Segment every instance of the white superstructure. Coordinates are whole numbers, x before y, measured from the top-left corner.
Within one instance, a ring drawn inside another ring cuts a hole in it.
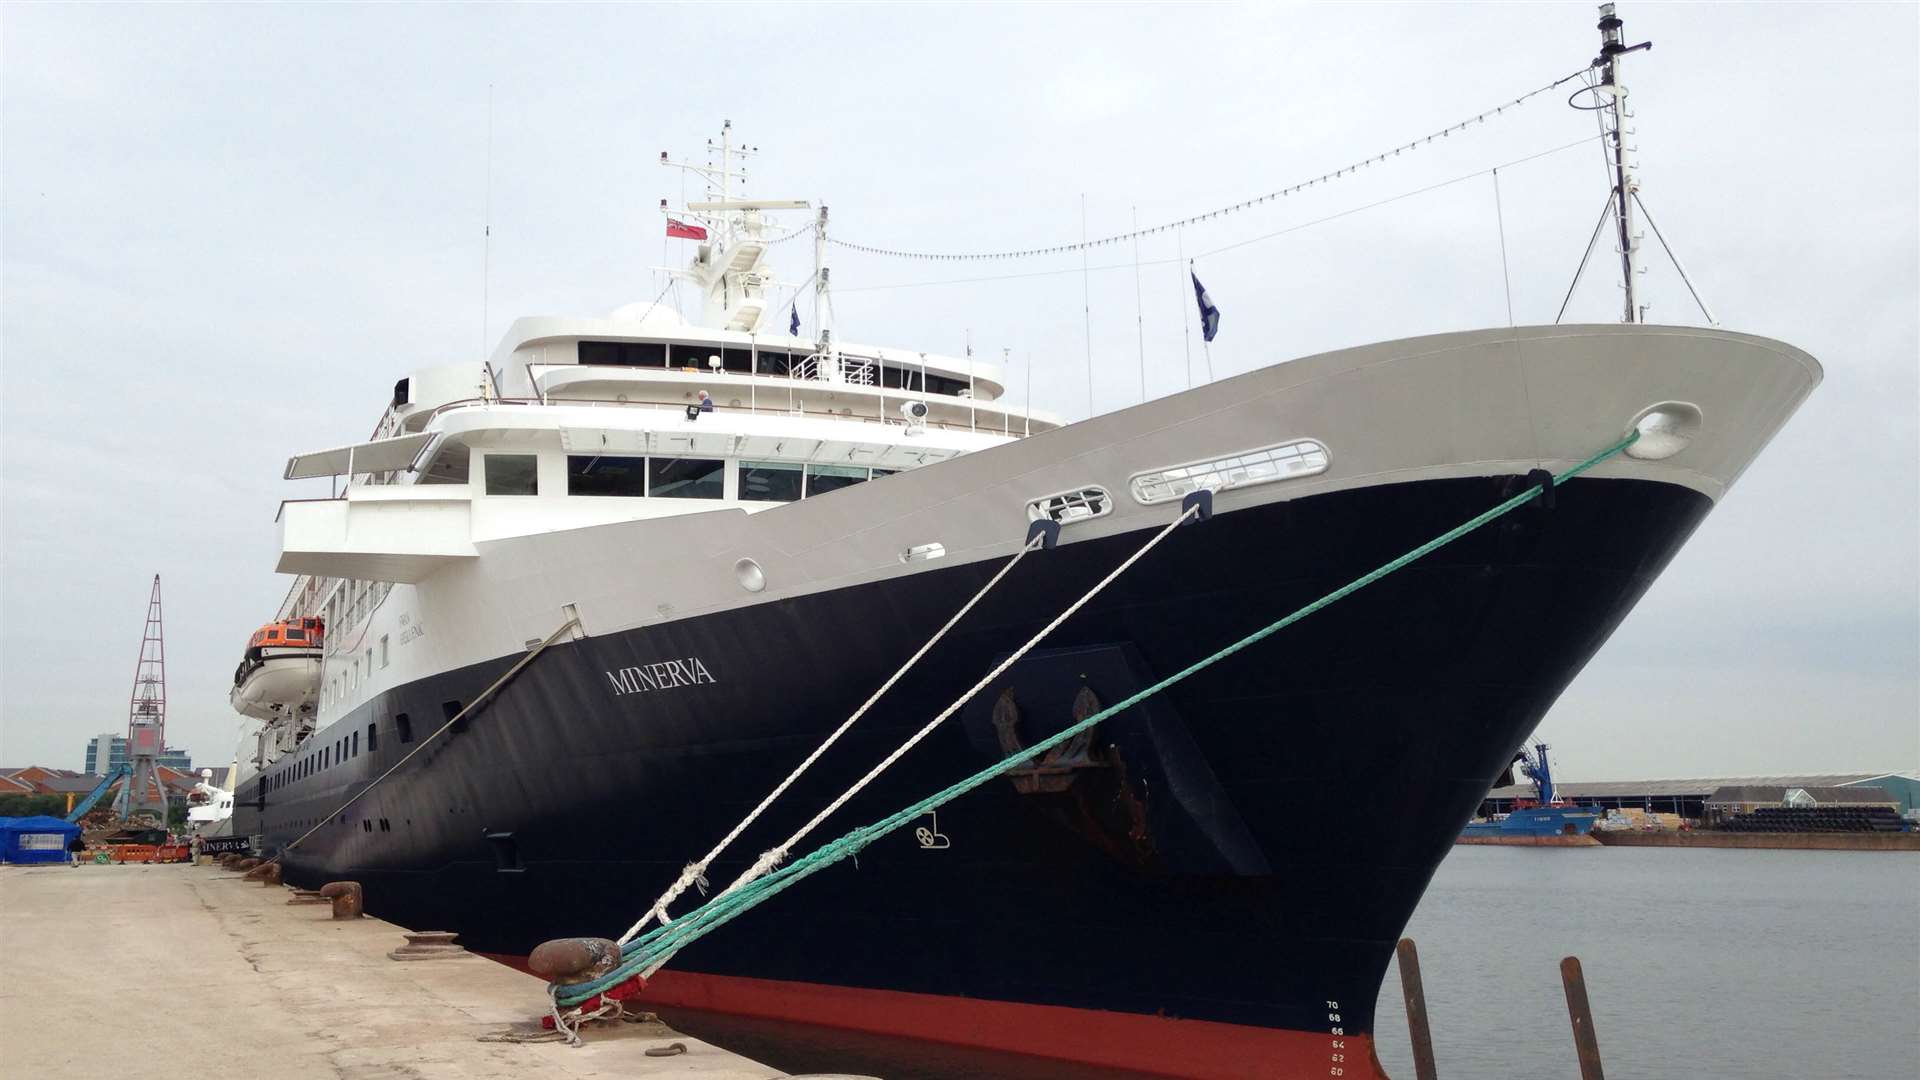
[[[389,605],[391,593],[475,560],[484,544],[571,530],[692,515],[757,514],[1059,428],[1059,418],[1008,403],[1003,366],[979,359],[837,341],[831,328],[830,271],[824,264],[826,208],[799,229],[814,232],[815,269],[805,285],[816,336],[797,335],[798,300],[776,311],[768,306],[770,213],[811,209],[806,202],[732,198],[731,130],[722,135],[720,167],[690,167],[710,180],[710,196],[669,219],[702,232],[687,268],[673,273],[700,295],[702,318],[693,323],[660,299],[626,305],[604,317],[541,316],[516,320],[485,364],[449,364],[415,370],[396,383],[390,402],[367,442],[297,455],[285,470],[287,479],[333,478],[329,497],[283,502],[280,571],[298,575],[276,619],[318,616],[327,628],[325,657],[318,675],[318,725],[397,678],[424,674],[417,664],[396,665],[396,651],[431,633],[414,604]],[[289,752],[314,723],[263,731],[261,765]]]

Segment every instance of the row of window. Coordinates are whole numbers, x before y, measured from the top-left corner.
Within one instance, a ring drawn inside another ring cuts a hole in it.
[[[263,780],[267,791],[273,791],[359,756],[361,752],[361,731],[355,730],[318,749],[309,748],[303,757],[286,765]],[[413,743],[414,733],[409,714],[402,712],[394,715],[394,729],[401,744]],[[370,722],[365,729],[365,750],[370,753],[377,750],[379,743],[379,727],[377,722]],[[463,703],[453,700],[442,703],[444,719],[450,721],[461,715]],[[456,732],[464,730],[466,725],[464,718],[451,729]]]
[[[363,679],[362,673],[364,664],[364,680],[370,682],[373,678],[375,669],[374,648],[368,645],[363,658],[357,657],[350,661],[342,661],[342,671],[322,686],[322,707],[344,700],[348,694],[358,689]],[[390,660],[390,639],[388,635],[382,635],[379,641],[379,669],[387,667]]]
[[[788,502],[825,493],[864,482],[871,476],[875,478],[892,474],[892,470],[872,470],[856,466],[805,465],[783,462],[758,462],[742,461],[740,465],[740,498],[744,500]]]
[[[579,341],[577,358],[580,365],[669,368],[687,367],[710,370],[709,357],[720,356],[722,371],[786,377],[812,354],[812,349],[788,350],[764,346],[755,349],[703,344],[675,344],[656,342],[625,342]],[[881,383],[888,388],[958,397],[969,390],[968,381],[925,372],[916,366],[874,361],[843,355],[843,359],[857,366],[880,369]]]
[[[723,499],[728,461],[721,459],[669,458],[596,455],[567,455],[567,491],[568,495],[701,499]],[[873,469],[863,466],[803,465],[799,463],[743,461],[739,463],[739,496],[740,500],[790,502],[893,474],[898,470]],[[539,494],[538,456],[530,454],[488,454],[484,456],[485,490],[487,495],[530,496]]]

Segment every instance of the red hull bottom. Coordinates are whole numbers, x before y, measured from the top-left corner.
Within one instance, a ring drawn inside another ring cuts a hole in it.
[[[1094,1010],[662,970],[630,1002],[792,1022],[1020,1054],[1087,1065],[1201,1080],[1387,1079],[1375,1056],[1371,1036],[1306,1032]],[[489,954],[492,959],[526,971],[524,958]]]

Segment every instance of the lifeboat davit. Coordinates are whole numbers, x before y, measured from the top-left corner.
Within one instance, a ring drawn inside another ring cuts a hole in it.
[[[290,716],[311,717],[319,690],[324,656],[324,627],[321,618],[305,617],[264,625],[251,637],[235,676],[229,702],[238,713],[268,722]]]

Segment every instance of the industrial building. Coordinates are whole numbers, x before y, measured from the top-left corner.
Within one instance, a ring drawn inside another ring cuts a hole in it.
[[[1850,773],[1741,777],[1665,779],[1584,783],[1555,781],[1556,794],[1560,799],[1604,809],[1634,809],[1676,815],[1695,822],[1708,818],[1708,805],[1722,789],[1734,789],[1725,801],[1738,801],[1739,790],[1777,792],[1779,796],[1764,805],[1789,805],[1804,798],[1820,799],[1811,793],[1826,789],[1879,788],[1899,813],[1911,819],[1920,805],[1920,777],[1898,773]],[[1517,801],[1535,798],[1534,785],[1525,783],[1493,788],[1481,804],[1480,817],[1510,812]],[[1836,795],[1834,801],[1857,802],[1863,797],[1882,802],[1879,796]],[[1790,792],[1800,792],[1798,799],[1787,798]],[[1754,801],[1747,811],[1762,803]]]
[[[125,735],[108,732],[89,740],[85,751],[83,773],[102,775],[129,763],[127,749],[128,743]],[[167,747],[155,759],[157,765],[189,773],[193,771],[189,752],[181,748]],[[99,748],[103,743],[108,747],[107,759],[104,763],[99,760]]]

